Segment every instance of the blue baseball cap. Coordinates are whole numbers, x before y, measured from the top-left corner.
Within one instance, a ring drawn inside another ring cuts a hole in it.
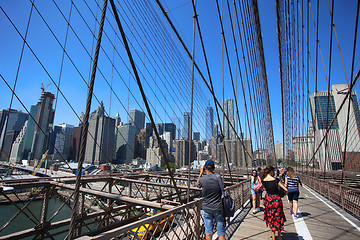
[[[215,168],[215,166],[214,161],[210,160],[207,160],[205,163],[205,168],[209,169],[210,170]]]

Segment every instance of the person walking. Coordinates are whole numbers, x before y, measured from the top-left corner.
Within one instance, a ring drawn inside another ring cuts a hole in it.
[[[222,213],[222,203],[221,199],[222,191],[216,176],[214,173],[215,167],[215,163],[211,160],[207,160],[204,165],[202,165],[200,170],[200,174],[197,181],[197,186],[202,189],[202,197],[203,199],[202,203],[203,217],[204,221],[205,229],[206,240],[211,240],[213,233],[213,225],[215,220],[219,240],[225,240],[225,220]],[[203,175],[205,171],[206,175]]]
[[[290,203],[290,213],[293,214],[294,218],[297,219],[298,217],[297,213],[298,211],[298,200],[300,192],[299,193],[299,188],[300,180],[295,171],[292,167],[288,167],[287,170],[287,174],[285,180],[285,186],[288,190],[289,191],[288,195],[288,199]]]
[[[260,197],[262,193],[261,185],[261,181],[256,170],[254,169],[252,173],[251,180],[251,190],[253,209],[253,214],[255,214],[258,212],[260,212]]]
[[[264,214],[264,220],[267,226],[270,227],[271,235],[272,239],[275,240],[275,236],[276,230],[278,233],[278,240],[282,240],[281,232],[284,231],[284,224],[286,220],[285,215],[283,211],[283,204],[281,198],[278,194],[278,187],[281,187],[287,193],[288,191],[284,185],[278,179],[274,177],[274,167],[268,166],[262,170],[261,175],[261,182],[265,189],[266,193],[263,203],[265,207]]]

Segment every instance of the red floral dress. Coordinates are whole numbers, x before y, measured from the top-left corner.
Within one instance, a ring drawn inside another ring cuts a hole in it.
[[[264,220],[266,224],[266,225],[270,227],[272,231],[280,231],[280,232],[284,231],[284,222],[287,220],[283,211],[283,204],[281,198],[277,195],[270,195],[266,194],[263,203],[265,207],[264,216]]]

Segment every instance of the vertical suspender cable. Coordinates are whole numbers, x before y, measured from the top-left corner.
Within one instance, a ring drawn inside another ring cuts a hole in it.
[[[178,196],[179,202],[181,202],[181,196],[176,184],[173,173],[171,169],[165,152],[163,146],[161,142],[161,138],[157,129],[156,126],[154,119],[152,115],[151,110],[146,97],[136,66],[130,50],[124,30],[121,24],[119,16],[115,5],[114,0],[110,0],[110,1],[115,18],[122,37],[123,42],[133,70],[140,91],[147,110],[147,112],[151,121],[161,152],[165,160],[171,180],[174,186],[176,192]]]
[[[190,190],[190,168],[192,152],[192,134],[193,114],[193,100],[194,80],[194,69],[195,45],[195,34],[196,14],[194,11],[193,22],[193,40],[192,45],[193,43],[192,56],[192,63],[191,82],[191,104],[190,121],[189,138],[189,152],[188,157],[189,155],[188,162],[188,184],[187,199],[187,203],[190,202],[190,196],[189,198]],[[196,8],[196,0],[194,2],[194,8]]]
[[[352,82],[353,75],[354,69],[354,64],[356,49],[357,35],[358,25],[359,15],[359,11],[360,1],[358,1],[357,9],[357,13],[355,21],[356,21],[355,26],[354,42],[353,46],[353,50],[352,65],[350,81]],[[352,99],[351,92],[350,93],[349,103],[348,110],[347,122],[346,129],[346,133],[345,144],[343,160],[342,167],[342,172],[341,183],[343,183],[344,177],[344,170],[346,158],[346,149],[348,133],[349,115],[350,109],[350,105],[351,101],[354,105],[354,103]],[[356,115],[355,117],[355,122],[358,126],[359,123],[357,122]],[[355,108],[353,105],[353,109],[355,110]],[[352,91],[351,88],[349,91]]]
[[[101,18],[96,46],[90,82],[90,85],[88,91],[86,106],[86,112],[84,118],[84,127],[83,125],[81,144],[79,156],[78,168],[76,177],[76,181],[74,193],[74,204],[72,210],[72,214],[69,231],[67,239],[73,239],[75,236],[75,230],[77,223],[77,217],[79,213],[79,190],[80,190],[82,167],[85,157],[85,151],[86,145],[87,135],[89,124],[88,120],[89,120],[93,91],[94,86],[98,60],[104,23],[106,13],[107,5],[107,0],[104,0]]]

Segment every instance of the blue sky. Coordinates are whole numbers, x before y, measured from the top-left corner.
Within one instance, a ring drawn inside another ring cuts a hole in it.
[[[84,111],[87,91],[86,85],[91,69],[91,56],[94,51],[94,40],[92,32],[97,33],[99,24],[95,24],[94,17],[100,18],[100,11],[95,2],[102,6],[102,1],[75,1],[72,7],[69,1],[56,1],[57,6],[51,1],[34,2],[40,14],[34,9],[31,17],[27,39],[32,52],[26,45],[21,59],[23,40],[4,14],[4,10],[24,37],[30,13],[31,1],[0,1],[3,11],[0,11],[0,31],[3,35],[0,39],[0,72],[13,88],[20,58],[21,62],[15,91],[28,109],[39,100],[41,83],[47,84],[54,81],[47,90],[57,94],[56,88],[54,83],[58,84],[60,78],[60,88],[76,114],[73,111],[62,96],[57,97],[55,120],[54,125],[64,122],[75,125],[78,121],[75,115]],[[151,34],[163,34],[160,27],[150,34],[153,29],[147,28],[147,22],[139,22],[143,16],[136,17],[129,12],[123,12],[124,25],[129,41],[133,45],[135,50],[133,54],[137,63],[146,93],[157,122],[168,122],[175,114],[182,119],[181,112],[190,111],[190,94],[179,95],[190,91],[189,76],[192,67],[182,48],[170,29],[167,30],[171,37],[166,44],[178,49],[178,53],[184,55],[183,60],[187,62],[182,66],[180,60],[172,63],[171,67],[176,68],[178,64],[185,69],[183,74],[179,68],[177,75],[169,76],[165,70],[156,72],[161,64],[161,44],[153,49],[141,40],[151,40]],[[97,99],[104,102],[107,112],[113,117],[119,110],[122,120],[127,123],[127,110],[132,108],[145,109],[137,86],[132,75],[124,49],[112,28],[115,24],[110,11],[106,13],[110,20],[105,22],[105,29],[107,35],[103,36],[102,49],[99,60],[99,69],[95,85],[95,94]],[[281,99],[275,1],[258,0],[263,39],[273,121],[275,141],[282,142],[281,114]],[[199,17],[210,65],[216,95],[221,103],[222,97],[221,44],[219,19],[217,14],[216,1],[197,0]],[[335,9],[334,20],[347,72],[350,76],[356,5],[356,0],[335,1]],[[192,8],[188,0],[162,1],[190,50],[192,49]],[[198,98],[194,112],[194,131],[204,132],[204,113],[208,98],[214,108],[209,92],[200,79],[199,75],[195,73],[195,80],[198,85]],[[319,35],[326,71],[328,71],[328,65],[330,30],[330,16],[326,1],[321,1]],[[333,44],[333,56],[331,84],[346,83],[338,49],[334,35]],[[0,84],[0,109],[9,108],[11,92],[1,79]],[[203,73],[207,76],[199,41],[197,35],[195,46],[195,57]],[[318,91],[327,91],[323,67],[319,58]],[[315,37],[313,23],[310,17],[310,48],[313,65],[315,62]],[[225,31],[229,45],[230,57],[235,64],[229,22],[225,19]],[[226,69],[225,74],[225,98],[233,98],[229,74]],[[128,5],[123,8],[134,8],[141,16],[141,11],[148,7],[131,1],[126,1]],[[155,2],[150,2],[164,26],[168,29],[168,24],[162,16]],[[143,56],[146,48],[160,60],[155,62],[151,59]],[[12,108],[25,110],[20,103],[15,99]],[[314,79],[310,76],[310,95],[314,90]],[[240,114],[243,114],[243,100],[239,96]],[[360,68],[358,53],[355,59],[356,70]],[[314,14],[316,14],[316,1],[311,1]],[[70,15],[71,11],[70,29],[65,21]],[[98,104],[94,98],[92,109],[96,108]],[[149,38],[140,38],[136,35],[143,36],[149,33]],[[66,54],[63,56],[63,48],[66,44]],[[141,32],[142,28],[135,26],[144,26],[145,32]],[[184,78],[188,82],[183,82],[177,79]],[[116,64],[116,70],[112,65],[111,60]],[[51,30],[44,24],[44,18]],[[114,92],[111,91],[109,85],[113,86]],[[113,44],[116,46],[117,52],[114,51]],[[169,82],[169,78],[173,78],[173,83]],[[227,10],[224,4],[225,17]],[[357,84],[356,90],[360,91]],[[161,83],[164,79],[167,83]]]

